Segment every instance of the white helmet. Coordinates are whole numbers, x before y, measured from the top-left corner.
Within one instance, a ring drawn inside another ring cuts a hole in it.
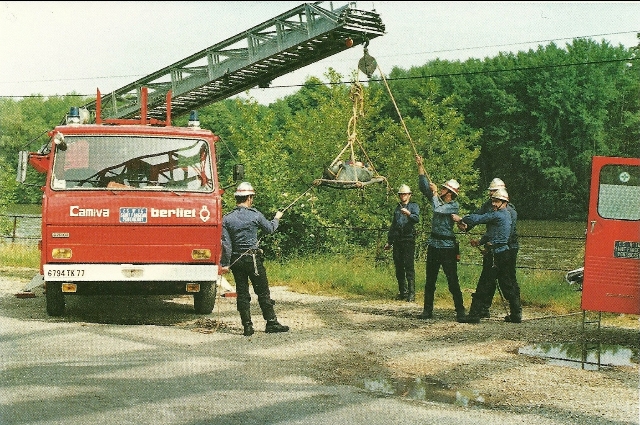
[[[492,199],[497,199],[509,202],[509,196],[505,188],[497,188],[496,190],[491,196]]]
[[[409,186],[405,184],[403,184],[399,187],[398,192],[398,194],[411,194],[412,192]]]
[[[234,196],[239,197],[252,195],[256,195],[254,189],[250,183],[248,182],[243,182],[238,185],[238,186],[235,193],[234,192]]]
[[[460,185],[455,179],[450,179],[442,185],[445,188],[449,190],[458,196]]]
[[[504,182],[499,178],[494,178],[490,183],[488,190],[496,190],[500,188],[502,188],[506,189],[506,186]]]

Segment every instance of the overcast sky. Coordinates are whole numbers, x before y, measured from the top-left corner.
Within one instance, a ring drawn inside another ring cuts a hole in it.
[[[300,5],[305,2],[277,1],[261,2],[166,2],[162,1],[146,2],[55,1],[47,2],[0,1],[0,96],[61,95],[73,92],[94,96],[98,87],[104,93],[115,90]],[[407,69],[437,58],[451,60],[492,57],[499,53],[524,51],[554,42],[562,48],[575,37],[585,37],[627,47],[639,45],[636,33],[640,32],[640,2],[442,2],[362,1],[356,3],[359,9],[378,11],[386,28],[386,34],[371,41],[369,51],[386,75],[395,66]],[[362,45],[348,50],[274,80],[270,89],[251,89],[248,94],[264,104],[296,91],[299,87],[277,87],[303,84],[308,76],[323,77],[330,66],[348,79],[363,53]],[[342,7],[347,1],[334,1],[334,7]],[[330,8],[330,2],[323,2],[322,7]]]

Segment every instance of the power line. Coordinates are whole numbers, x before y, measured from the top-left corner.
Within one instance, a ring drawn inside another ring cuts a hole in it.
[[[505,47],[517,46],[538,43],[547,43],[565,40],[585,39],[595,37],[599,37],[617,35],[621,35],[633,33],[638,33],[640,30],[635,30],[629,31],[607,33],[590,35],[586,36],[581,36],[560,38],[539,40],[529,41],[514,43],[490,45],[469,47],[454,49],[436,50],[403,54],[395,54],[392,56],[386,56],[389,57],[410,56],[423,54],[446,53],[473,50],[479,50],[488,48]],[[386,57],[383,55],[377,55],[381,57]]]

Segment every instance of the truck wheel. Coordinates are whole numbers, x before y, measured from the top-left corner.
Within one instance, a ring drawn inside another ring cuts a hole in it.
[[[194,294],[194,309],[197,314],[210,314],[213,310],[215,304],[215,300],[217,288],[216,282],[206,282],[201,284],[201,288],[200,292]]]
[[[62,291],[62,282],[45,282],[46,309],[49,316],[61,316],[64,314],[65,306],[64,295]]]

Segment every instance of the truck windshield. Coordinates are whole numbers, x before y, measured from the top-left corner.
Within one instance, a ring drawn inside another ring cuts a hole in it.
[[[51,186],[55,190],[133,190],[212,191],[214,186],[210,150],[205,140],[161,137],[107,136],[70,136],[65,137],[65,148],[56,148]]]

